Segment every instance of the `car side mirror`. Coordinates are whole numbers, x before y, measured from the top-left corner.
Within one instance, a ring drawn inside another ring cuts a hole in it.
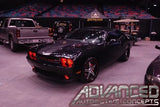
[[[158,45],[156,45],[155,48],[160,50],[160,46]]]

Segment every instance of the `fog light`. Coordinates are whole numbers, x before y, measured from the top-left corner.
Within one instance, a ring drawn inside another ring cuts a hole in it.
[[[76,71],[76,74],[80,74],[81,72],[82,71],[78,71],[77,73]]]
[[[35,67],[33,65],[32,68],[33,72],[35,69]]]
[[[64,76],[66,80],[69,80],[69,76],[65,75]]]

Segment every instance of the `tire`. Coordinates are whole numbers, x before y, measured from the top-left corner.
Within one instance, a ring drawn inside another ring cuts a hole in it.
[[[12,38],[10,38],[9,43],[11,51],[16,52],[17,50],[17,46],[14,42]]]
[[[82,68],[82,72],[80,76],[80,81],[86,83],[92,82],[93,81],[97,78],[99,70],[98,68],[98,64],[96,59],[93,57],[91,57],[87,59],[84,64]]]
[[[134,47],[136,42],[134,41],[133,41],[133,45]]]
[[[3,45],[3,42],[0,38],[0,45]]]
[[[144,85],[151,85],[151,84],[148,80],[146,76],[146,74],[144,80]]]
[[[128,60],[130,55],[130,46],[128,46],[125,50],[125,51],[121,57],[120,56],[120,61],[124,62]]]
[[[57,37],[55,36],[52,37],[54,38],[52,39],[57,40]]]

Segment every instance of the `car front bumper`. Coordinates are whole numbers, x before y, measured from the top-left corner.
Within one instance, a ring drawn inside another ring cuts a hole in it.
[[[61,66],[57,66],[49,64],[44,63],[40,63],[30,59],[30,58],[27,57],[27,60],[32,67],[33,72],[34,72],[44,77],[55,80],[64,81],[71,81],[76,79],[76,75],[74,71],[74,68],[66,68]],[[67,79],[64,77],[66,76],[70,77]]]

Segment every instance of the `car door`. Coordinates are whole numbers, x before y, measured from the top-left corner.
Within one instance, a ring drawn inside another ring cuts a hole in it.
[[[122,46],[121,37],[121,33],[120,32],[112,31],[113,32],[109,32],[108,35],[106,39],[105,54],[107,55],[106,58],[109,62],[110,60],[110,62],[115,60],[119,58],[120,56],[121,54],[122,56]]]

